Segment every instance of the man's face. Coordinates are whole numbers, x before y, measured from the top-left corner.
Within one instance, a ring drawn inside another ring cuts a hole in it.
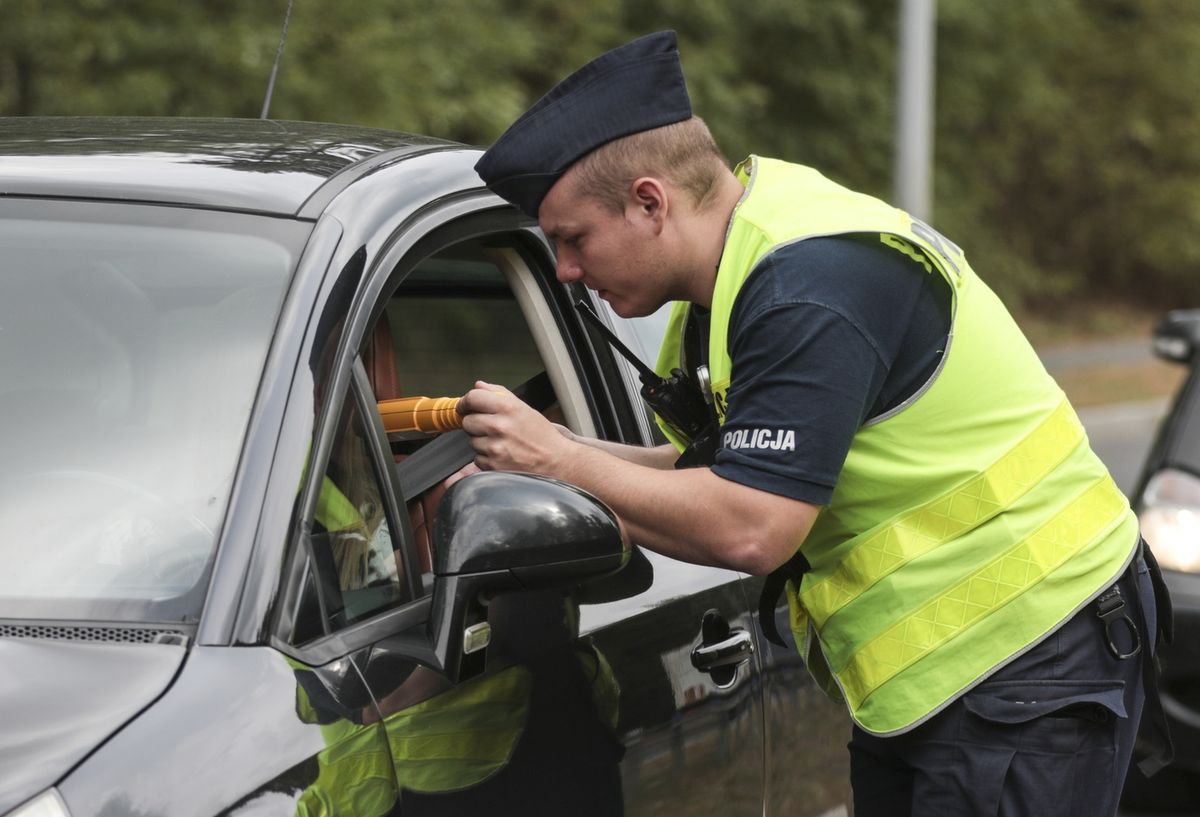
[[[557,279],[563,283],[579,281],[596,292],[623,318],[650,314],[669,299],[660,291],[661,265],[656,255],[655,233],[645,213],[635,207],[626,207],[622,213],[578,190],[575,175],[570,171],[553,186],[539,207],[539,224],[555,248],[557,257]]]

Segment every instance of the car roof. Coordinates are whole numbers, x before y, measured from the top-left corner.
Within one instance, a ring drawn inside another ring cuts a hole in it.
[[[322,187],[327,197],[375,167],[405,155],[462,147],[454,143],[425,136],[355,126],[270,120],[76,117],[0,117],[0,195],[139,201],[293,215]]]

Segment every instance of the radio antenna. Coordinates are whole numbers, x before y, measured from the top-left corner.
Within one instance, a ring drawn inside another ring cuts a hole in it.
[[[293,5],[293,0],[288,0],[285,16],[274,62],[270,76],[260,118],[267,119],[277,74],[286,39],[290,17]]]

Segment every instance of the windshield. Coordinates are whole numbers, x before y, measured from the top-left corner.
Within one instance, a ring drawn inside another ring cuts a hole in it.
[[[307,226],[278,219],[166,207],[0,200],[0,532],[0,618],[103,619],[114,621],[181,621],[197,615],[204,576],[224,517],[245,431],[287,282]]]

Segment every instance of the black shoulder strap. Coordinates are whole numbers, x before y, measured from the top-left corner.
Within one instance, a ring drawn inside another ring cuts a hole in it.
[[[680,366],[689,377],[693,377],[696,367],[708,364],[709,322],[707,313],[693,303],[689,308],[683,329]]]
[[[759,625],[767,639],[780,646],[786,647],[787,645],[780,635],[775,625],[775,610],[779,599],[785,590],[787,581],[792,580],[799,584],[803,576],[811,567],[803,553],[798,551],[785,563],[767,576],[759,596]]]
[[[1159,688],[1157,659],[1150,645],[1155,643],[1156,634],[1146,631],[1144,637],[1145,649],[1142,656],[1143,682],[1145,697],[1141,731],[1138,738],[1138,748],[1147,755],[1136,764],[1147,778],[1169,765],[1174,758],[1174,747]],[[1138,550],[1146,564],[1154,590],[1159,643],[1170,644],[1173,636],[1173,612],[1169,592],[1162,578],[1161,570],[1150,548],[1143,539],[1139,538]],[[1136,567],[1132,583],[1139,607],[1149,602],[1141,596]],[[1143,611],[1142,620],[1144,629],[1146,619]]]

